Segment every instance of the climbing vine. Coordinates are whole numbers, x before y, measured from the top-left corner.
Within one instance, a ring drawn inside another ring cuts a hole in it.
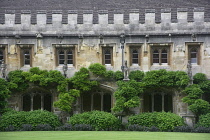
[[[10,86],[7,82],[7,81],[1,78],[0,79],[0,114],[1,114],[6,111],[6,107],[7,103],[6,100],[9,96],[10,92],[11,93],[9,89],[9,85]]]
[[[182,91],[184,92],[186,96],[181,100],[189,105],[188,109],[189,108],[196,116],[197,119],[200,115],[209,113],[210,111],[210,104],[206,101],[202,99],[201,98],[203,94],[209,94],[210,88],[210,81],[208,81],[205,74],[201,73],[198,73],[193,76],[193,85],[191,85],[187,87]]]
[[[8,80],[5,84],[1,84],[0,88],[5,90],[6,95],[11,92],[22,93],[31,85],[36,85],[48,89],[52,88],[56,89],[59,93],[59,100],[54,103],[54,107],[59,107],[62,111],[70,112],[74,103],[79,96],[86,93],[94,88],[98,88],[99,84],[99,81],[90,79],[90,73],[106,80],[112,80],[117,81],[118,88],[114,94],[115,99],[116,101],[114,106],[112,109],[115,113],[122,112],[129,113],[129,108],[138,107],[140,104],[140,95],[148,90],[164,90],[166,89],[181,91],[184,89],[185,96],[182,101],[189,104],[189,109],[195,113],[199,114],[203,114],[208,111],[209,103],[204,101],[200,98],[202,94],[207,93],[210,89],[210,83],[204,74],[196,74],[194,77],[194,85],[189,86],[189,77],[185,72],[181,71],[176,71],[156,70],[150,71],[145,73],[141,71],[131,71],[129,77],[131,80],[127,82],[123,81],[123,73],[120,71],[112,72],[114,71],[107,71],[105,67],[98,63],[90,64],[89,68],[81,68],[73,77],[69,78],[65,78],[59,71],[55,70],[48,71],[46,70],[41,70],[37,67],[32,68],[27,72],[19,70],[11,71],[8,75]]]

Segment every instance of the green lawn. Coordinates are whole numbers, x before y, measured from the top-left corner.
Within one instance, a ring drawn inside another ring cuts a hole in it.
[[[0,132],[0,140],[210,140],[210,133],[185,133],[165,132],[139,132],[119,131],[26,131],[24,132]]]

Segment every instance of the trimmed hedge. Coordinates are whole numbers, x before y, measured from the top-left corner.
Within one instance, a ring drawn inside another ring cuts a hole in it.
[[[129,117],[128,121],[130,125],[132,125],[136,124],[140,126],[143,126],[151,128],[152,126],[156,127],[162,131],[171,131],[177,126],[183,126],[184,124],[184,123],[183,119],[179,116],[173,113],[167,112],[154,112],[152,113],[141,113],[141,114]]]
[[[202,115],[199,117],[199,122],[198,120],[197,126],[202,127],[210,127],[210,113],[206,113],[208,114]]]
[[[120,127],[120,120],[110,113],[105,112],[101,111],[93,111],[91,112],[87,112],[80,114],[76,114],[71,117],[69,123],[73,125],[73,126],[81,124],[87,124],[91,125],[94,129],[95,130],[118,130]]]
[[[4,129],[9,127],[8,126],[12,125],[17,129],[21,130],[23,124],[30,124],[34,129],[37,125],[42,124],[48,124],[53,128],[54,128],[60,125],[60,122],[58,118],[55,114],[52,113],[47,111],[37,110],[35,111],[26,112],[22,111],[18,112],[19,111],[11,111],[3,114],[0,118],[0,130],[2,131],[6,130]]]

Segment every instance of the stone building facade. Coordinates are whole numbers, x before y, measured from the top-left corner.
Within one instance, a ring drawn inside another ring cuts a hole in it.
[[[174,8],[161,7],[160,9],[151,9],[101,10],[43,10],[7,9],[1,13],[0,36],[0,64],[4,58],[7,67],[6,72],[20,69],[26,71],[33,67],[37,67],[48,70],[58,70],[63,73],[64,62],[67,62],[68,69],[67,72],[67,77],[71,77],[82,67],[87,67],[93,63],[100,63],[106,66],[107,69],[115,71],[121,70],[122,62],[122,55],[127,62],[129,70],[140,70],[145,71],[164,69],[174,71],[187,71],[187,65],[190,60],[192,67],[192,74],[199,73],[205,73],[209,79],[210,77],[210,21],[208,17],[209,13],[206,7]],[[156,92],[141,96],[142,103],[140,107],[133,109],[135,113],[154,111],[171,111],[182,116],[188,117],[192,115],[187,109],[187,105],[181,101],[182,95],[179,93],[154,93]],[[10,106],[17,110],[25,110],[44,109],[55,112],[59,111],[51,105],[57,100],[59,94],[54,91],[47,91],[43,89],[36,90],[30,89],[28,96],[18,95],[13,95],[9,100]],[[101,89],[93,93],[89,96],[79,98],[75,106],[74,113],[92,110],[100,110],[109,111],[113,107],[114,101],[113,93],[117,88],[116,83],[107,82],[101,84]],[[125,36],[124,53],[121,48],[120,37],[123,33]]]

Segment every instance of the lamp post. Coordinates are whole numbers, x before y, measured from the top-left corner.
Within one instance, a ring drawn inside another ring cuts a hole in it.
[[[1,70],[1,74],[2,78],[6,78],[6,65],[4,61],[4,59],[2,59]]]
[[[121,68],[123,73],[124,73],[124,46],[125,40],[125,36],[126,35],[122,34],[120,36],[120,41],[122,52],[122,64]]]
[[[66,60],[64,63],[63,70],[65,78],[67,77],[67,72],[68,68]]]

